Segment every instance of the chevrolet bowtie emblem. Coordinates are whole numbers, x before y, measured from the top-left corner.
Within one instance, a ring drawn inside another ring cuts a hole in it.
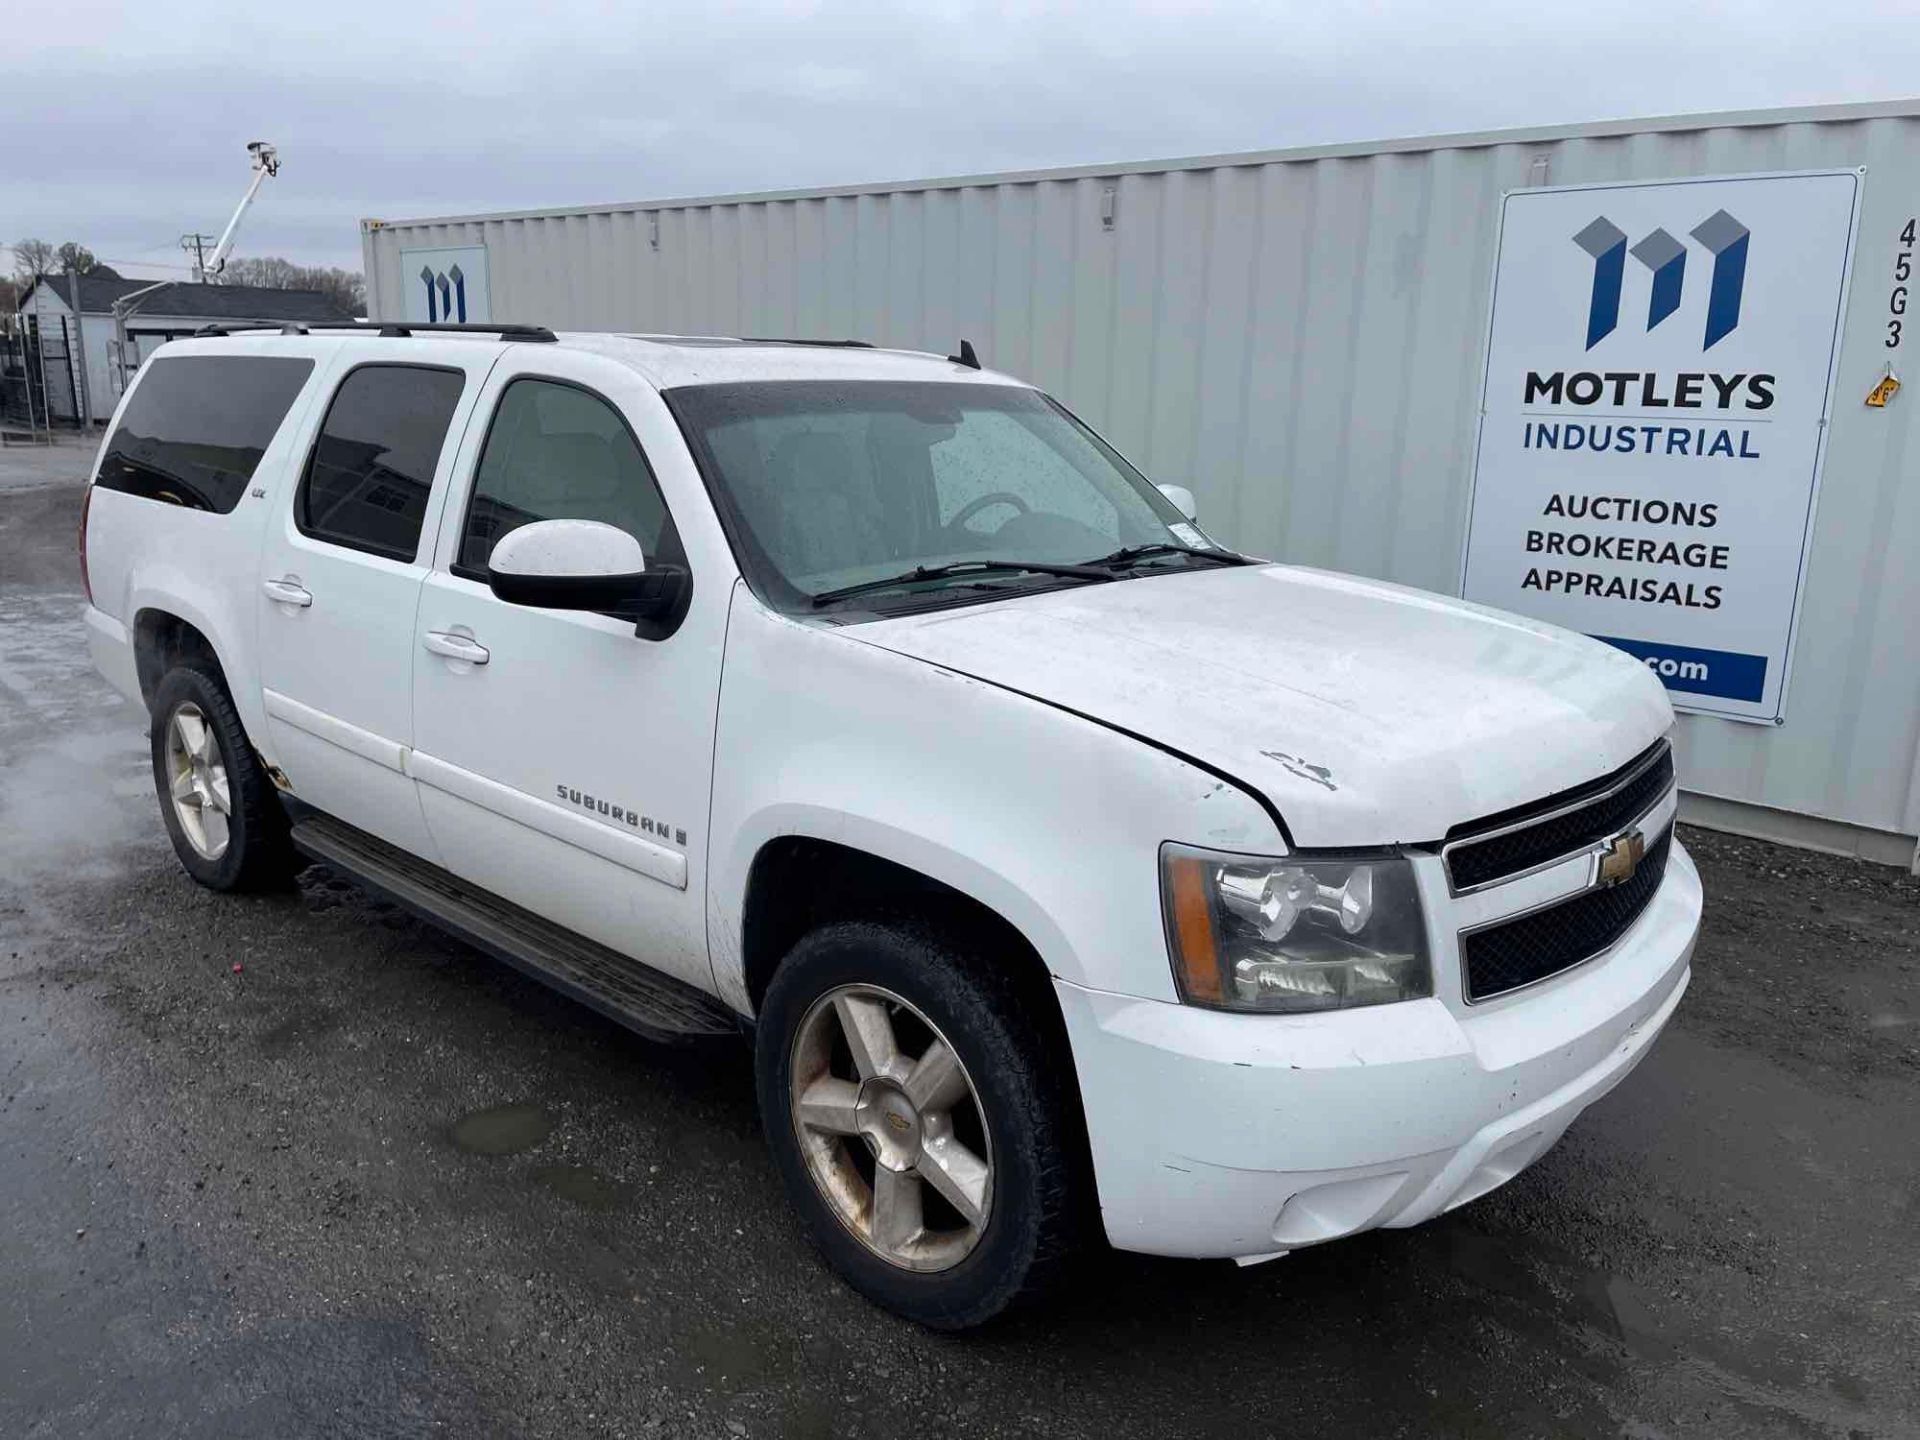
[[[1638,829],[1631,829],[1613,837],[1600,852],[1597,883],[1601,888],[1620,884],[1632,878],[1645,854],[1646,846],[1644,837]]]

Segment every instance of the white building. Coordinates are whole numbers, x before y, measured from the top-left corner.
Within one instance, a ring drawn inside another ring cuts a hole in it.
[[[248,322],[338,322],[352,317],[322,292],[212,284],[170,283],[140,298],[127,322],[129,374],[167,340],[184,337],[209,324]],[[155,284],[152,280],[84,277],[78,279],[85,382],[82,400],[89,420],[104,424],[119,399],[119,375],[111,354],[116,334],[112,311],[115,301]],[[59,275],[41,277],[28,286],[20,299],[20,314],[34,317],[48,350],[50,367],[56,371],[74,329],[72,298],[75,277]],[[53,419],[71,421],[77,417],[71,379],[52,373],[47,378],[49,404]]]

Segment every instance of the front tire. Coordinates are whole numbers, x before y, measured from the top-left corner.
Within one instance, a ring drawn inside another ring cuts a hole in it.
[[[889,1310],[935,1329],[972,1327],[1044,1291],[1080,1247],[1085,1226],[1067,1057],[1048,1045],[1004,970],[943,934],[909,924],[847,922],[826,926],[802,939],[779,968],[762,1004],[756,1043],[756,1071],[762,1117],[785,1187],[811,1241],[851,1286]]]
[[[294,868],[285,815],[220,678],[207,670],[189,665],[170,670],[155,689],[151,706],[150,744],[156,789],[169,837],[185,870],[198,883],[219,891],[278,889],[290,882]]]

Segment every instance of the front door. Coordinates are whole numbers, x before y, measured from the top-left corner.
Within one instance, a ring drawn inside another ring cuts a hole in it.
[[[339,361],[323,416],[306,446],[290,503],[279,503],[261,554],[258,646],[271,752],[299,799],[417,854],[433,854],[404,759],[410,741],[415,614],[460,433],[498,349],[471,342],[394,340],[395,362],[362,363],[358,346]]]
[[[601,356],[527,348],[504,359],[485,388],[459,471],[472,477],[446,508],[435,567],[423,586],[415,637],[413,778],[443,864],[465,879],[670,974],[710,989],[704,915],[705,823],[730,574],[700,545],[684,546],[676,512],[701,525],[699,481],[662,401],[633,371]],[[493,543],[517,525],[550,518],[584,518],[617,525],[639,539],[648,564],[685,564],[693,571],[692,606],[678,629],[664,639],[639,638],[632,623],[596,613],[529,608],[500,601],[485,583]]]

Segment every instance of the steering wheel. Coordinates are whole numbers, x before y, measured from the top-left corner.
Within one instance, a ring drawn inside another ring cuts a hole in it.
[[[981,511],[995,504],[1006,504],[1014,507],[1023,515],[1031,512],[1031,506],[1018,495],[1007,492],[992,492],[978,497],[964,505],[944,527],[947,531],[964,527],[967,521]]]

